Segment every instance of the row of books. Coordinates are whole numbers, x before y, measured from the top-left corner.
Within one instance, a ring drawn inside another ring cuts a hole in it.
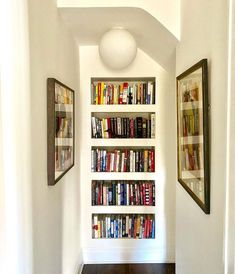
[[[92,181],[92,205],[102,205],[106,206],[113,205],[138,205],[155,206],[155,185],[153,181],[104,181],[100,180],[98,181]]]
[[[91,118],[92,134],[92,138],[155,138],[155,114],[150,114],[150,118],[146,119],[142,117],[131,118],[115,117],[101,118],[93,117]]]
[[[72,138],[72,119],[67,117],[58,117],[57,115],[56,120],[56,138]]]
[[[192,136],[199,135],[199,129],[200,131],[199,124],[199,109],[194,109],[190,110],[184,110],[183,113],[182,122],[183,122],[182,126],[183,130],[183,136]]]
[[[96,148],[97,149],[92,149],[91,154],[91,171],[94,172],[155,172],[155,164],[154,149],[136,149],[138,150],[126,149],[119,150],[117,149],[113,150],[109,150]]]
[[[200,144],[190,144],[188,145],[184,145],[183,148],[182,152],[181,152],[183,157],[182,158],[182,170],[187,170],[185,171],[194,170],[199,170],[203,168],[203,164],[202,149],[200,146]]]
[[[122,83],[110,83],[104,82],[92,83],[91,86],[92,104],[99,105],[125,104],[155,104],[155,82],[148,82],[141,82],[133,83],[135,82],[129,83],[126,82]]]
[[[101,214],[97,215],[94,214],[92,217],[92,238],[123,238],[146,239],[155,239],[155,222],[153,214],[121,214],[105,215]]]

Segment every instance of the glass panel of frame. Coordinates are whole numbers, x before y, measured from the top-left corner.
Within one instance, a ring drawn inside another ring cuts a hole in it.
[[[74,91],[69,88],[55,79],[50,77],[48,80],[48,184],[53,185],[64,176],[64,175],[74,164]]]
[[[187,191],[203,210],[208,214],[210,210],[209,187],[209,162],[208,127],[208,99],[207,76],[207,60],[204,59],[177,77],[177,105],[178,139],[178,180]]]

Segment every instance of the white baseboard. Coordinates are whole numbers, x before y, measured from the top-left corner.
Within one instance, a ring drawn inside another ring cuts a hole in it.
[[[83,260],[84,264],[90,264],[113,263],[175,263],[175,254],[174,250],[166,250],[154,248],[148,249],[120,248],[109,248],[101,249],[103,248],[97,249],[87,248],[83,248]]]
[[[78,263],[77,261],[77,265],[76,270],[77,268],[76,273],[77,274],[81,274],[82,273],[83,265],[84,265],[83,260],[83,253],[81,250],[78,257],[79,259]]]

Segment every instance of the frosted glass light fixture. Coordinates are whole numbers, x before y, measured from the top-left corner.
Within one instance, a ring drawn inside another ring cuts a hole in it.
[[[134,59],[136,55],[137,49],[136,41],[135,40],[131,34],[126,30],[121,28],[115,28],[105,33],[102,37],[99,46],[99,53],[102,60],[109,68],[120,70],[128,66]]]

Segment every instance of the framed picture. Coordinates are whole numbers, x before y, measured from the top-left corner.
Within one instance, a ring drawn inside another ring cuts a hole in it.
[[[193,66],[177,77],[177,127],[178,157],[178,180],[185,189],[202,209],[206,214],[210,214],[210,165],[209,142],[209,114],[208,91],[208,82],[207,59],[204,59]]]
[[[53,78],[47,78],[47,133],[48,137],[47,144],[47,156],[48,178],[48,185],[55,185],[74,165],[74,120],[74,91],[70,88]]]

